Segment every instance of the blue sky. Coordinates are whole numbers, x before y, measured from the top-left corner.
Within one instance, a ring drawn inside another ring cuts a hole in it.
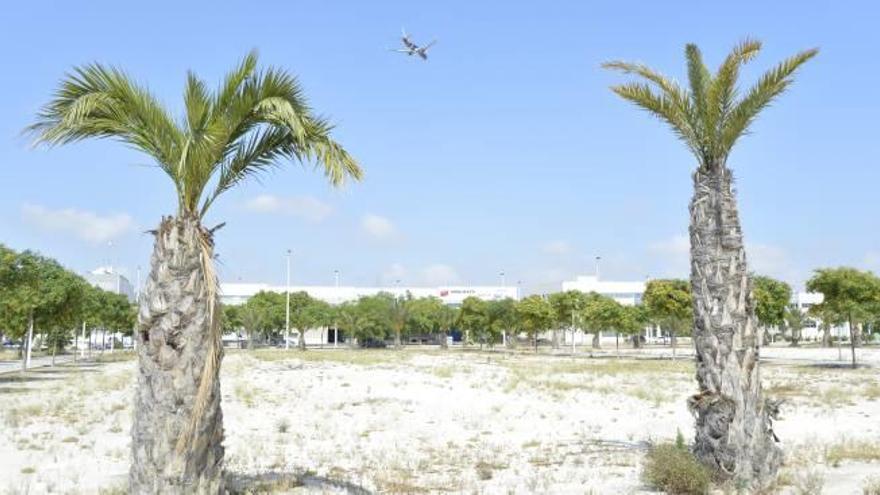
[[[261,2],[259,9],[246,2],[32,2],[7,4],[0,20],[0,42],[5,68],[0,85],[0,241],[18,249],[34,248],[80,272],[109,262],[129,272],[148,266],[152,238],[142,233],[175,209],[171,185],[142,155],[107,140],[52,149],[32,149],[20,133],[69,67],[93,61],[118,65],[145,84],[171,108],[179,111],[185,71],[191,69],[213,84],[252,47],[260,51],[262,63],[282,66],[297,74],[314,108],[337,123],[336,137],[362,162],[367,179],[342,190],[331,190],[316,173],[289,165],[220,199],[207,223],[228,222],[216,236],[224,280],[282,282],[285,249],[294,249],[294,282],[330,284],[337,268],[344,284],[498,283],[500,270],[529,290],[556,290],[561,279],[593,271],[593,257],[601,254],[603,278],[628,279],[687,275],[687,211],[694,160],[665,127],[612,95],[607,86],[624,78],[598,68],[602,60],[640,60],[680,80],[684,78],[683,45],[696,41],[713,67],[738,40],[750,35],[764,41],[765,50],[743,75],[745,81],[797,50],[819,46],[823,53],[803,69],[794,88],[762,117],[732,155],[749,255],[755,270],[799,285],[815,267],[844,264],[880,270],[880,232],[876,205],[880,150],[880,67],[876,62],[878,8],[870,2],[665,2],[622,5],[618,2]],[[403,25],[419,42],[439,38],[427,63],[390,52]]]

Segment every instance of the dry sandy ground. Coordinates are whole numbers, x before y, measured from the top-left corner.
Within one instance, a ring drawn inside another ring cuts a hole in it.
[[[652,351],[640,351],[639,358],[540,356],[454,351],[312,351],[305,353],[280,351],[230,352],[224,361],[222,381],[228,470],[239,479],[294,473],[307,485],[286,490],[295,493],[590,493],[601,494],[650,493],[639,478],[646,442],[673,439],[678,429],[688,436],[693,424],[683,401],[694,389],[691,361],[644,360]],[[123,493],[129,455],[129,432],[134,362],[126,361],[36,371],[28,375],[0,375],[0,493]],[[813,366],[810,360],[836,360],[836,350],[766,350],[777,359],[763,367],[766,389],[787,400],[776,429],[789,457],[781,478],[780,493],[804,493],[812,485],[823,485],[827,494],[861,494],[866,477],[880,475],[880,350],[861,350],[863,360],[875,367],[853,370]]]

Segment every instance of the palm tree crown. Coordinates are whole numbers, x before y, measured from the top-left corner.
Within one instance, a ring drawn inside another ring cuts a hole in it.
[[[713,76],[704,63],[699,48],[692,43],[685,46],[688,74],[688,88],[683,88],[676,82],[642,64],[617,61],[605,63],[602,67],[640,76],[648,82],[634,82],[613,86],[612,90],[623,98],[641,107],[667,123],[696,156],[701,167],[708,168],[723,166],[735,142],[745,133],[760,111],[766,107],[793,82],[793,74],[800,66],[818,53],[817,48],[803,51],[785,60],[766,73],[743,95],[738,94],[737,83],[741,67],[755,57],[761,49],[761,42],[753,40],[745,40],[736,46]]]
[[[227,77],[213,94],[194,73],[188,74],[184,98],[185,114],[180,123],[171,118],[155,97],[118,69],[95,64],[75,68],[61,83],[52,100],[40,110],[36,122],[27,129],[36,135],[38,143],[63,144],[88,138],[114,138],[150,155],[175,184],[179,205],[178,215],[201,220],[216,198],[248,177],[278,164],[285,159],[319,164],[332,184],[340,186],[347,178],[360,179],[362,172],[356,161],[330,136],[331,124],[312,114],[295,77],[283,70],[272,68],[257,70],[257,54],[251,51]]]

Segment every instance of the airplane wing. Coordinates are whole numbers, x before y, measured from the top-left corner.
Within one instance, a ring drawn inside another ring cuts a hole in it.
[[[427,60],[428,58],[426,52],[423,50],[421,50],[417,52],[420,57],[424,60]]]
[[[437,43],[437,40],[432,40],[431,42],[421,48],[424,50],[426,50],[431,47]]]

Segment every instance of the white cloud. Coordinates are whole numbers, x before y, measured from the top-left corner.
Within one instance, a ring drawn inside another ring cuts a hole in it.
[[[430,286],[439,285],[450,285],[459,284],[461,281],[461,277],[454,268],[448,265],[437,263],[425,267],[422,271],[422,278],[425,284]]]
[[[362,229],[370,236],[377,239],[387,239],[392,237],[397,233],[394,225],[388,218],[373,214],[367,214],[362,217],[361,224]]]
[[[251,211],[261,213],[272,213],[283,214],[297,217],[312,223],[320,223],[332,214],[333,210],[332,206],[314,197],[310,196],[281,197],[269,194],[263,194],[255,197],[245,203],[245,208]]]
[[[572,249],[571,245],[567,242],[562,240],[554,240],[556,241],[551,241],[544,244],[541,249],[545,254],[558,255],[562,255],[570,253]]]
[[[46,231],[70,234],[81,240],[93,243],[105,242],[119,237],[132,229],[134,225],[132,217],[127,214],[117,214],[101,216],[93,212],[71,208],[53,210],[40,205],[24,204],[21,211],[24,221]]]

